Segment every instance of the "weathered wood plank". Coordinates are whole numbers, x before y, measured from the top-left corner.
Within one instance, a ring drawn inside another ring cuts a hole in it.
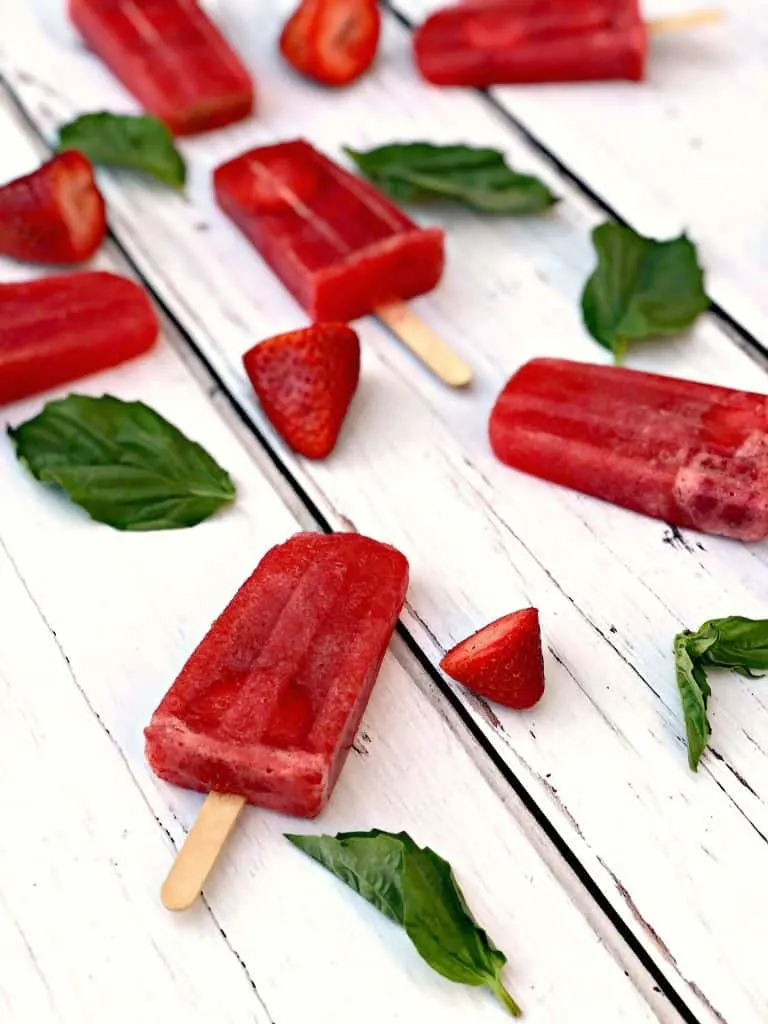
[[[451,985],[423,965],[399,931],[286,843],[282,833],[376,827],[407,830],[449,857],[478,916],[510,958],[509,981],[533,1022],[567,1018],[576,1004],[589,1018],[642,1024],[679,1018],[568,870],[559,855],[478,754],[457,740],[455,718],[442,697],[390,655],[330,809],[313,824],[247,809],[206,894],[208,900],[184,915],[169,915],[158,903],[159,886],[201,798],[158,781],[144,763],[141,728],[206,628],[268,547],[294,533],[298,524],[210,402],[211,381],[199,387],[177,353],[180,342],[169,331],[152,355],[76,384],[74,391],[143,399],[200,442],[232,473],[239,491],[236,506],[192,530],[126,535],[96,524],[60,496],[36,484],[16,461],[8,441],[0,445],[0,617],[7,625],[0,648],[0,711],[4,725],[0,756],[0,937],[4,968],[0,975],[0,1003],[13,1023],[166,1020],[341,1024],[422,1020],[498,1020],[501,1011],[489,995]],[[0,111],[0,177],[21,173],[35,154],[8,114]],[[16,424],[39,411],[44,399],[36,397],[3,409],[3,420]],[[29,276],[31,270],[1,263],[2,280]],[[97,264],[120,268],[107,248]]]
[[[273,51],[279,16],[269,24],[234,2],[222,11],[225,24],[257,73],[263,100],[258,120],[183,144],[192,170],[189,202],[112,174],[103,177],[117,235],[240,404],[333,524],[389,538],[409,554],[415,573],[405,623],[434,662],[446,647],[492,617],[530,602],[541,607],[548,649],[549,695],[527,716],[493,710],[454,688],[465,708],[568,841],[621,915],[701,1019],[751,1024],[762,1020],[768,995],[758,943],[768,906],[746,883],[766,866],[768,769],[766,697],[758,682],[722,680],[713,699],[714,747],[696,778],[687,772],[670,649],[673,632],[721,613],[764,615],[765,548],[675,532],[656,523],[520,476],[498,465],[487,450],[486,413],[507,375],[528,357],[541,354],[603,359],[578,322],[577,297],[592,264],[587,232],[602,216],[552,171],[473,94],[447,94],[419,85],[411,68],[406,33],[388,21],[378,70],[352,90],[330,96],[290,76]],[[516,166],[542,173],[564,199],[552,217],[504,222],[440,209],[418,212],[423,223],[449,223],[449,267],[442,286],[416,306],[477,369],[477,381],[469,394],[448,393],[424,374],[372,320],[359,323],[365,347],[363,382],[337,451],[325,464],[310,465],[292,457],[265,424],[242,372],[239,356],[254,340],[304,321],[302,314],[210,201],[209,173],[217,163],[258,142],[304,133],[328,151],[404,138],[463,139],[505,148]],[[88,55],[46,48],[44,60],[5,58],[8,79],[37,124],[46,132],[99,95],[113,109],[133,109],[131,100]],[[712,318],[705,318],[689,339],[637,350],[632,365],[767,391],[763,369],[737,349]]]
[[[724,20],[698,29],[665,34],[651,39],[645,83],[572,83],[561,85],[495,87],[489,93],[525,129],[633,227],[647,234],[668,238],[686,230],[698,244],[707,270],[710,296],[763,345],[768,348],[768,303],[764,282],[768,253],[768,212],[763,196],[764,141],[756,126],[765,123],[768,106],[768,69],[765,58],[768,41],[765,0],[734,0],[721,6]],[[444,5],[444,0],[397,0],[391,5],[417,25],[427,13]],[[712,5],[676,0],[652,0],[643,6],[648,17],[659,17],[685,9]]]

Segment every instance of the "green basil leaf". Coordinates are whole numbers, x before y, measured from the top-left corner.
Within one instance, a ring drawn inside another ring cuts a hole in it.
[[[768,671],[768,620],[754,620],[739,616],[731,616],[723,618],[711,620],[703,625],[696,635],[713,635],[713,641],[702,654],[702,658],[707,664],[731,668],[740,674],[754,678],[754,670]]]
[[[474,921],[448,863],[428,848],[420,849],[413,844],[413,848],[406,848],[403,873],[403,890],[405,901],[405,929],[420,955],[433,969],[452,981],[474,986],[486,986],[497,996],[512,1016],[520,1016],[520,1009],[503,986],[500,975],[508,959],[493,944],[485,932]]]
[[[682,633],[675,636],[674,645],[676,680],[682,703],[687,740],[689,766],[693,771],[697,770],[700,759],[707,746],[711,730],[707,714],[707,706],[711,691],[705,672],[692,653],[688,642],[690,634]]]
[[[524,214],[541,212],[558,201],[544,183],[534,176],[519,174],[509,168],[502,153],[496,150],[458,145],[441,146],[418,142],[388,145],[367,151],[345,150],[361,171],[384,191],[398,200],[415,202],[435,198],[451,199],[473,209],[496,214]]]
[[[59,150],[77,149],[95,164],[129,169],[143,172],[177,189],[182,189],[186,179],[185,162],[175,146],[172,134],[159,119],[147,115],[135,116],[98,112],[81,116],[59,128]]]
[[[396,838],[384,833],[339,833],[335,838],[330,836],[286,835],[287,839],[304,852],[317,861],[394,922],[402,925],[404,917],[402,889],[401,885],[403,844]]]
[[[689,765],[695,771],[708,742],[711,731],[707,716],[707,706],[711,691],[705,672],[707,666],[729,668],[746,677],[755,678],[754,670],[768,670],[768,620],[754,620],[737,615],[707,621],[696,632],[684,631],[674,638],[674,650],[677,684],[681,697],[687,734]]]
[[[198,445],[142,402],[125,402],[107,395],[97,398],[73,394],[62,400],[48,403],[37,417],[7,431],[16,446],[17,456],[40,482],[59,486],[94,519],[120,530],[158,530],[192,526],[205,519],[234,498],[235,488],[228,474]]]
[[[581,299],[584,324],[599,343],[614,353],[616,363],[620,362],[630,342],[655,337],[679,334],[691,326],[700,314],[710,306],[705,292],[703,271],[698,264],[696,249],[685,235],[669,241],[659,241],[639,235],[630,229],[614,223],[605,223],[594,229],[592,236],[598,260],[596,269],[586,283]]]
[[[287,835],[290,841],[320,863],[393,921],[402,925],[418,952],[433,969],[450,980],[473,986],[486,986],[495,994],[512,1016],[520,1016],[521,1011],[502,983],[501,973],[507,961],[472,917],[448,863],[428,848],[419,848],[407,833],[394,834],[375,829],[368,832],[339,833],[336,837]]]

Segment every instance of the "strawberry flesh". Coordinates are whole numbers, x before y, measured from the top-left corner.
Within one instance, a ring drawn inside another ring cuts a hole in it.
[[[380,15],[376,0],[304,0],[286,24],[280,37],[280,48],[285,60],[304,75],[328,86],[344,86],[359,78],[372,65],[378,46],[381,26]]]
[[[445,673],[479,695],[500,704],[520,710],[532,707],[543,696],[545,680],[538,611],[532,607],[505,616],[489,624],[448,651],[439,665]]]
[[[360,351],[358,336],[350,327],[340,323],[319,323],[307,328],[274,337],[260,343],[243,356],[246,371],[267,417],[286,442],[298,453],[312,459],[321,459],[327,456],[334,448],[359,379]]]
[[[47,264],[75,264],[89,259],[101,245],[106,233],[106,220],[104,200],[96,185],[90,162],[78,151],[67,151],[56,156],[33,172],[10,182],[0,188],[0,253],[24,261]]]

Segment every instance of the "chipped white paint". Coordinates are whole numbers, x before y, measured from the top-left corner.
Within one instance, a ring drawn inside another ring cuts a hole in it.
[[[123,1024],[189,1021],[195,1024],[328,1024],[499,1021],[504,1014],[489,994],[452,985],[429,970],[397,929],[287,843],[282,833],[367,828],[404,829],[449,857],[477,915],[511,959],[507,979],[532,1024],[572,1019],[574,1005],[591,1021],[613,1024],[673,1024],[678,1019],[636,960],[562,863],[559,855],[490,769],[457,739],[455,715],[407,663],[403,649],[388,657],[351,756],[327,812],[312,824],[247,808],[206,892],[206,902],[181,915],[168,914],[159,903],[159,886],[202,798],[156,780],[144,762],[142,731],[155,705],[209,624],[268,547],[296,532],[297,522],[215,409],[178,354],[181,343],[168,332],[156,351],[120,368],[77,383],[76,391],[144,400],[201,443],[233,474],[239,492],[236,505],[193,530],[130,535],[95,524],[62,497],[37,485],[16,461],[9,442],[0,443],[0,619],[5,625],[0,646],[0,811],[0,1019],[9,1024]],[[5,109],[0,110],[2,180],[34,164],[34,149]],[[38,396],[2,409],[2,421],[17,424],[38,412],[44,400]],[[2,261],[0,280],[21,279],[32,272]],[[106,248],[97,261],[102,268],[122,269]]]
[[[721,613],[765,615],[765,545],[749,546],[694,534],[674,535],[663,525],[518,475],[493,461],[485,436],[487,412],[506,376],[530,356],[544,354],[598,360],[604,355],[579,326],[576,299],[592,264],[587,232],[602,216],[539,160],[526,143],[475,94],[434,90],[419,83],[411,66],[407,33],[388,19],[376,72],[351,89],[330,95],[292,77],[274,51],[280,20],[275,6],[227,0],[221,18],[257,75],[261,105],[255,121],[182,143],[190,164],[190,202],[124,176],[102,175],[116,235],[255,423],[335,527],[360,529],[399,544],[413,563],[413,580],[405,622],[430,658],[493,616],[530,603],[540,607],[547,644],[548,693],[538,708],[522,716],[490,709],[457,690],[458,696],[701,1021],[758,1024],[767,1016],[768,992],[762,953],[768,895],[758,882],[768,867],[768,694],[762,683],[718,678],[713,703],[714,747],[696,777],[687,771],[670,651],[673,632]],[[360,321],[364,377],[337,450],[326,463],[310,464],[293,458],[265,424],[241,370],[240,356],[256,339],[303,322],[303,314],[212,203],[209,178],[213,166],[254,144],[301,134],[335,155],[343,142],[362,147],[398,138],[469,141],[503,147],[517,167],[541,173],[564,200],[548,218],[501,221],[438,208],[416,214],[422,222],[447,224],[449,266],[442,286],[414,305],[476,369],[476,382],[467,394],[450,393],[423,373],[374,321]],[[56,123],[94,105],[132,111],[134,102],[89,55],[49,46],[9,0],[2,9],[22,45],[3,56],[7,79],[37,125],[52,139]],[[764,369],[739,350],[712,319],[705,318],[689,339],[640,349],[629,358],[634,366],[768,391]]]

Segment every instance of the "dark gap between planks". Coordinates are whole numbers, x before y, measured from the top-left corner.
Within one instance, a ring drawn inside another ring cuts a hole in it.
[[[450,690],[437,670],[408,629],[399,620],[396,630],[410,652],[456,714],[467,731],[522,802],[528,812],[627,946],[653,981],[655,989],[665,997],[685,1024],[702,1024],[656,964],[639,939],[614,908],[602,890],[520,780],[485,736],[456,696]],[[277,470],[305,506],[321,530],[326,533],[335,532],[331,523],[276,450],[272,449],[267,439],[244,407],[230,392],[224,382],[183,324],[150,283],[110,227],[107,234],[123,260],[150,295],[172,327],[184,341],[219,389],[242,424],[256,439]],[[50,151],[50,146],[5,77],[0,74],[0,84],[23,122],[40,142]],[[387,8],[410,30],[410,24],[394,10]],[[550,161],[557,166],[556,157]],[[688,981],[679,975],[685,985]]]

